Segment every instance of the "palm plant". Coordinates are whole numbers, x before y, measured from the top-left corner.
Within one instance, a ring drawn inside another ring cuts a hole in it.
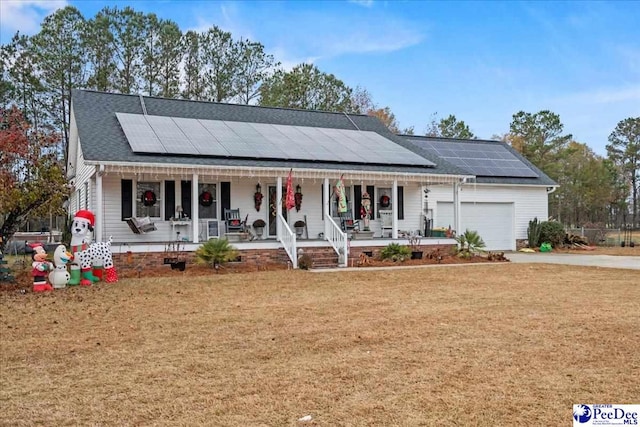
[[[458,255],[462,257],[467,258],[471,257],[471,256],[484,251],[485,245],[484,241],[480,236],[477,231],[467,229],[464,233],[459,235],[455,238],[459,246],[458,251]]]
[[[226,262],[234,260],[238,257],[238,252],[236,248],[229,243],[227,239],[211,239],[198,248],[195,253],[197,262],[201,264],[208,264],[217,269],[220,266]]]

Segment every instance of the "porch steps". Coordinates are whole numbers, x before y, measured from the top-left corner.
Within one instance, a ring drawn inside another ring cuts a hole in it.
[[[306,247],[308,248],[303,248],[304,254],[309,255],[313,261],[312,265],[312,269],[333,268],[338,268],[338,256],[332,248],[322,247],[313,248],[315,247]]]

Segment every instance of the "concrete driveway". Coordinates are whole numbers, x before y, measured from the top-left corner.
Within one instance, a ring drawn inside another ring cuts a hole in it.
[[[629,269],[640,270],[640,257],[636,256],[621,256],[599,255],[588,255],[555,253],[531,253],[514,252],[504,254],[511,262],[518,263],[543,263],[554,264],[575,265],[612,268],[621,269]]]

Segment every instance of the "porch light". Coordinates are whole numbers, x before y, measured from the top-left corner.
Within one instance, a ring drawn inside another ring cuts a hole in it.
[[[296,187],[296,193],[301,193],[301,186],[298,184]]]
[[[256,193],[261,193],[261,185],[259,182],[256,186]]]

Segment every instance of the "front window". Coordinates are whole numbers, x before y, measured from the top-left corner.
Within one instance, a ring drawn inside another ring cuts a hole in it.
[[[202,184],[198,183],[198,207],[199,209],[198,214],[200,219],[217,219],[217,189],[216,184],[208,184],[204,183]]]
[[[141,217],[148,216],[152,218],[160,218],[161,207],[160,198],[160,189],[161,187],[160,182],[137,182],[136,187],[136,216]]]

